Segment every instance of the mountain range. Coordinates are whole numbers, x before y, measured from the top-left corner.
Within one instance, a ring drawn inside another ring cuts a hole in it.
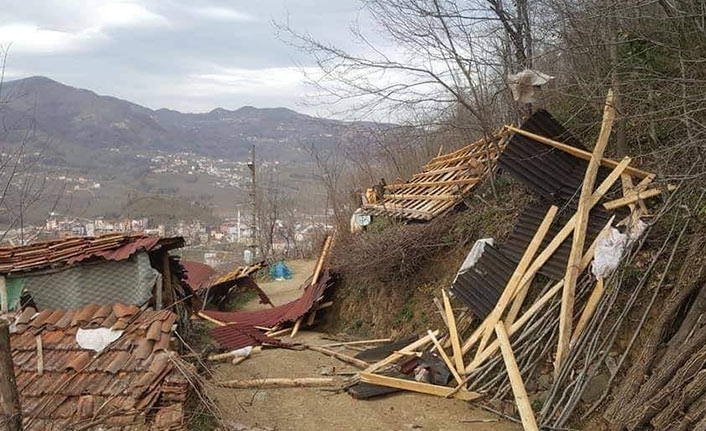
[[[32,124],[35,131],[35,140],[49,143],[49,159],[60,165],[71,165],[96,159],[94,153],[114,149],[133,151],[162,150],[171,152],[188,151],[214,157],[241,159],[247,156],[250,146],[255,143],[259,156],[288,160],[297,160],[308,156],[302,150],[313,145],[320,148],[334,146],[343,140],[361,139],[362,134],[380,126],[374,123],[354,123],[313,117],[285,108],[272,108],[260,109],[248,106],[233,110],[217,108],[207,113],[184,113],[168,109],[151,109],[114,97],[99,95],[92,91],[71,87],[45,77],[32,77],[3,83],[0,96],[4,102],[1,113],[4,124]],[[20,139],[22,132],[8,135],[5,140]]]

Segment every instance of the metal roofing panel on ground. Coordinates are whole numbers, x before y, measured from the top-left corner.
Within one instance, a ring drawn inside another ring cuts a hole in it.
[[[140,426],[146,429],[156,422],[164,423],[168,419],[170,429],[182,429],[183,415],[174,415],[174,411],[180,411],[189,389],[189,383],[176,369],[172,360],[176,353],[169,351],[169,342],[176,315],[169,311],[141,311],[136,306],[120,304],[100,306],[93,304],[77,310],[48,310],[38,313],[29,308],[16,316],[11,337],[12,356],[23,415],[24,430],[68,429],[111,430],[130,425]],[[111,328],[124,331],[120,337],[99,353],[82,348],[76,341],[76,334],[79,329]],[[37,372],[37,337],[41,337],[44,370],[41,376]],[[171,408],[169,417],[160,414],[163,408]]]

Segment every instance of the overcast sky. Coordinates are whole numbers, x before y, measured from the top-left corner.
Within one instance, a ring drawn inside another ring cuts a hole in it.
[[[94,0],[6,0],[0,20],[0,43],[10,47],[5,79],[43,75],[69,85],[90,89],[100,94],[116,96],[154,109],[164,107],[189,112],[205,112],[217,107],[233,109],[246,105],[261,107],[283,106],[312,114],[326,114],[321,108],[301,104],[313,90],[304,85],[300,67],[311,67],[311,60],[277,38],[272,21],[289,21],[292,27],[339,45],[348,45],[348,27],[359,18],[359,0],[256,0],[240,1],[198,0],[136,0],[132,1]]]

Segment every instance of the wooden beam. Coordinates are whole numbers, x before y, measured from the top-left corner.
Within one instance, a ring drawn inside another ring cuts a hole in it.
[[[169,260],[169,252],[164,250],[161,254],[162,262],[162,267],[163,281],[162,285],[163,297],[163,304],[165,307],[171,305],[174,301],[174,293],[172,284],[170,263]]]
[[[436,348],[439,354],[454,378],[458,384],[462,384],[462,380],[456,369],[454,365],[437,339],[434,335],[431,330],[427,330],[427,332],[430,337],[432,342]]]
[[[524,430],[527,431],[538,431],[538,427],[536,421],[514,354],[507,334],[505,328],[505,326],[501,320],[495,326],[496,337],[499,341],[508,376],[513,392]]]
[[[565,274],[561,305],[559,328],[559,338],[555,362],[555,373],[557,373],[569,348],[572,330],[575,296],[575,288],[579,273],[580,262],[583,256],[587,226],[591,207],[590,202],[601,161],[611,133],[616,113],[614,107],[614,94],[611,88],[607,96],[600,133],[595,145],[585,173],[576,213],[576,225],[573,231],[573,240]]]
[[[408,380],[374,374],[367,372],[361,372],[359,375],[361,381],[366,383],[409,391],[445,397],[454,390],[448,387]],[[475,392],[470,392],[460,391],[453,395],[455,398],[467,401],[471,401],[479,398],[482,396]]]
[[[456,200],[461,198],[461,195],[446,194],[436,195],[414,194],[385,194],[382,196],[386,199],[407,200],[409,199],[414,200],[432,200],[451,201]]]
[[[390,342],[394,339],[390,338],[383,338],[379,339],[360,340],[345,342],[341,342],[325,344],[320,347],[336,347],[340,346],[359,345],[373,344]]]
[[[496,324],[500,319],[515,295],[519,283],[533,259],[543,240],[549,230],[559,208],[553,205],[548,210],[538,228],[527,247],[494,308],[485,320],[485,331],[482,337],[476,354],[476,358],[480,355],[485,348]]]
[[[474,172],[475,175],[481,174],[484,167],[481,163],[473,159],[469,159],[468,162],[457,166],[454,166],[432,170],[428,170],[415,174],[411,177],[414,179],[437,175],[445,173],[462,171],[471,170],[480,170],[480,172]]]
[[[339,386],[335,379],[331,378],[264,378],[266,379],[236,380],[215,382],[216,386],[227,388],[250,389],[262,389],[285,388],[308,387],[332,387]]]
[[[475,184],[481,180],[477,177],[461,179],[443,181],[417,182],[390,184],[385,186],[385,189],[398,189],[408,187],[434,187],[443,186],[458,185]]]
[[[604,208],[610,210],[635,203],[635,202],[650,198],[661,194],[663,190],[660,188],[654,188],[643,191],[637,191],[621,198],[603,203]],[[672,191],[677,187],[673,185],[668,185],[667,190]]]
[[[400,213],[401,215],[408,216],[412,215],[428,219],[435,217],[435,213],[429,211],[417,210],[409,209],[402,206],[398,206],[397,204],[390,205],[372,204],[367,204],[362,207],[365,209],[372,209],[386,212],[395,213]]]
[[[416,351],[416,350],[425,346],[432,341],[428,333],[426,336],[422,337],[418,340],[405,347],[399,351],[394,353],[390,355],[386,358],[372,365],[365,369],[365,372],[372,373],[394,362],[403,357],[405,353]],[[440,332],[436,330],[433,332],[435,336]]]
[[[361,360],[338,352],[332,351],[323,347],[307,345],[306,347],[310,350],[322,353],[328,356],[330,356],[352,365],[358,368],[362,369],[366,369],[370,365],[366,362]]]
[[[5,277],[0,275],[0,314],[7,314],[9,311],[9,300],[8,289],[6,283]]]
[[[573,346],[580,336],[588,322],[592,316],[604,292],[604,282],[602,277],[598,277],[596,284],[587,301],[570,341],[570,346]]]
[[[5,431],[22,431],[22,412],[20,404],[20,400],[17,389],[10,344],[10,336],[8,323],[4,319],[0,318],[0,377],[0,408],[0,430]]]
[[[457,329],[456,322],[452,307],[446,290],[442,288],[442,296],[447,325],[449,330],[449,335],[454,355],[454,359],[456,368],[459,373],[463,373],[465,368],[463,361],[463,354],[461,348],[460,341]]]
[[[505,126],[508,130],[561,150],[581,159],[587,160],[591,160],[591,153],[587,151],[556,141],[550,139],[512,126]],[[626,172],[637,177],[644,178],[655,174],[636,168],[627,167]],[[601,158],[601,165],[614,168],[618,165],[618,162],[607,158]]]
[[[37,367],[37,375],[42,376],[44,372],[43,345],[41,335],[37,335],[35,338],[36,345],[37,361],[36,365]]]

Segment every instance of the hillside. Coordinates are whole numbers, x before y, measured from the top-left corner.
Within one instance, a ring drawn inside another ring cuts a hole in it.
[[[264,157],[286,161],[307,158],[302,149],[313,145],[324,148],[334,146],[342,140],[360,140],[359,131],[372,130],[374,123],[351,123],[308,116],[286,108],[260,109],[248,106],[233,111],[219,108],[207,113],[184,113],[167,109],[154,110],[114,97],[99,95],[89,90],[74,88],[44,77],[31,77],[3,83],[2,98],[7,101],[3,114],[4,122],[13,124],[22,119],[31,119],[40,137],[50,141],[52,155],[67,162],[78,153],[83,156],[113,148],[136,151],[159,150],[172,152],[188,151],[214,157],[241,158],[246,156],[251,144],[255,144],[259,153]]]

